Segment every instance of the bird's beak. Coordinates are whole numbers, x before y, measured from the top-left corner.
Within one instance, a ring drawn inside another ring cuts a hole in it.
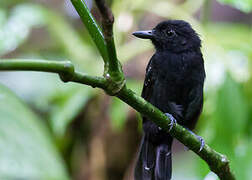
[[[137,31],[133,33],[132,34],[137,37],[139,38],[146,39],[153,39],[154,36],[153,31],[154,30],[148,30],[146,31]]]

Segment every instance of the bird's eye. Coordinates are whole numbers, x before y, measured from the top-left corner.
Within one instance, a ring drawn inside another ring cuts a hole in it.
[[[169,31],[166,31],[167,36],[172,37],[175,33],[175,31],[171,30],[167,30]]]

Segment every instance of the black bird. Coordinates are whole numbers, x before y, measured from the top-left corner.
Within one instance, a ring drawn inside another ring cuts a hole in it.
[[[137,37],[151,40],[155,47],[156,51],[150,60],[147,66],[144,84],[142,92],[142,97],[165,113],[172,121],[172,123],[178,123],[189,130],[193,130],[202,110],[203,102],[203,88],[205,76],[204,63],[201,51],[201,41],[198,35],[187,22],[180,20],[168,20],[158,24],[153,30],[147,31],[139,31],[132,33]],[[135,180],[170,180],[172,168],[171,157],[171,147],[173,139],[168,133],[164,131],[147,118],[143,116],[143,128],[144,132],[138,157],[138,161],[135,168]],[[204,145],[204,140],[199,136],[197,136],[201,143],[200,151]]]

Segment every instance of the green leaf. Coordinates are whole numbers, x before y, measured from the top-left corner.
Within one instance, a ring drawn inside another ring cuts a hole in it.
[[[246,125],[248,118],[248,106],[246,101],[242,93],[241,88],[238,83],[233,80],[228,73],[225,80],[223,84],[220,88],[218,92],[215,106],[215,110],[209,119],[212,125],[212,137],[210,145],[218,151],[227,155],[232,160],[235,156],[235,149],[240,140],[244,138]]]
[[[51,11],[47,10],[49,11],[46,11],[46,23],[48,30],[53,38],[58,44],[57,45],[62,48],[65,52],[67,56],[67,58],[73,62],[73,63],[79,65],[75,67],[77,67],[84,70],[88,73],[91,74],[95,74],[102,73],[103,66],[102,61],[98,58],[100,57],[93,47],[96,45],[88,43],[87,38],[83,39],[77,31],[70,25],[68,21],[60,15],[58,13]],[[91,68],[86,68],[89,67]]]
[[[98,93],[93,89],[79,84],[71,83],[62,83],[57,75],[53,74],[40,73],[36,72],[11,72],[4,76],[4,72],[2,78],[0,78],[0,83],[6,84],[10,88],[23,99],[27,102],[35,109],[42,114],[47,115],[50,123],[51,128],[56,136],[60,138],[64,134],[67,127],[83,109],[88,100],[92,97],[94,93]],[[27,82],[25,83],[17,84],[17,80],[19,82]]]
[[[233,7],[238,9],[246,13],[247,13],[251,12],[252,8],[252,0],[217,0],[221,3],[226,4],[233,6]]]
[[[226,135],[229,140],[236,136],[241,135],[241,132],[245,132],[244,131],[248,116],[248,113],[247,104],[242,94],[239,84],[233,80],[229,74],[227,74],[226,79],[222,87],[221,87],[219,91],[218,96],[216,107],[216,111],[214,114],[218,120],[217,119],[216,123],[218,130],[219,135],[224,134]]]
[[[251,176],[252,174],[250,170],[250,167],[252,167],[252,148],[252,144],[250,139],[247,139],[243,138],[245,139],[240,139],[240,140],[237,144],[235,150],[235,156],[231,159],[230,160],[232,169],[233,169],[236,176],[237,177],[239,177],[239,179],[251,179]]]
[[[246,131],[245,131],[248,120],[249,111],[247,102],[241,90],[240,84],[233,80],[230,74],[226,74],[226,77],[224,82],[220,87],[217,93],[217,95],[213,94],[208,94],[208,98],[216,98],[213,103],[214,109],[211,113],[208,118],[204,117],[203,120],[208,124],[205,131],[205,137],[208,136],[207,143],[217,151],[226,155],[230,161],[231,165],[231,169],[235,170],[236,177],[238,177],[241,179],[249,179],[244,174],[248,166],[244,165],[249,161],[244,159],[248,158],[248,155],[246,153],[252,152],[248,150],[249,144],[246,140]],[[200,175],[202,180],[210,171],[208,166],[202,159],[198,159],[198,166],[196,172]],[[209,108],[211,107],[206,105],[205,108]]]
[[[0,149],[1,147],[0,156],[0,179],[46,179],[61,180],[68,179],[62,160],[54,146],[47,130],[41,120],[20,101],[15,95],[2,85],[0,85]]]
[[[87,87],[73,86],[69,88],[64,91],[63,90],[59,93],[54,95],[52,100],[51,101],[52,106],[52,110],[50,113],[50,120],[52,127],[53,130],[57,137],[58,136],[63,136],[66,128],[69,123],[82,111],[86,103],[87,103],[91,96],[91,92],[92,90]]]

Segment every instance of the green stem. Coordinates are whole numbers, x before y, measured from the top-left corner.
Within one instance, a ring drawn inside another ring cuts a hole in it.
[[[107,47],[102,33],[100,29],[92,15],[89,10],[84,0],[70,0],[77,11],[82,21],[86,27],[88,31],[96,45],[106,65],[106,62],[107,64],[109,58],[108,56]]]
[[[114,40],[111,36],[109,39],[106,39],[108,52],[109,56],[109,65],[108,72],[112,79],[116,82],[118,82],[124,85],[124,82],[125,78],[122,70],[121,65],[117,58],[116,51],[115,47]]]
[[[114,42],[113,30],[114,18],[113,14],[111,10],[106,3],[105,0],[95,0],[97,6],[99,10],[102,17],[102,26],[105,42],[106,42],[109,59],[109,67],[108,72],[112,78],[114,78],[115,81],[122,81],[124,80],[124,76],[122,72],[121,66],[117,58],[116,50]]]
[[[69,61],[57,61],[37,60],[21,59],[17,60],[17,59],[13,60],[9,59],[8,60],[2,59],[0,59],[0,70],[3,71],[35,71],[46,72],[55,73],[59,74],[62,81],[66,82],[73,81],[71,82],[76,82],[88,85],[94,87],[98,87],[104,89],[105,89],[106,79],[102,77],[100,77],[90,76],[83,73],[77,72],[74,69],[74,68],[73,64]]]
[[[104,76],[111,82],[108,85],[107,92],[112,95],[117,93],[124,86],[125,82],[124,74],[123,74],[121,66],[117,58],[116,52],[113,35],[113,23],[114,21],[112,13],[106,4],[104,0],[97,0],[96,2],[101,13],[103,17],[103,29],[104,37],[97,24],[85,3],[84,0],[70,0],[81,18],[82,22],[84,23],[96,45],[98,47],[99,51],[102,56],[105,63],[104,70]]]
[[[102,77],[92,76],[90,76],[80,72],[75,72],[73,77],[71,81],[74,82],[83,84],[92,86],[93,88],[98,87],[102,89],[106,89],[106,79]]]
[[[116,51],[115,47],[114,40],[112,37],[108,37],[110,38],[105,39],[107,44],[107,48],[109,56],[109,72],[115,72],[119,71],[120,68],[118,66],[119,64],[118,63]]]
[[[60,73],[70,73],[75,70],[71,62],[69,61],[54,61],[36,60],[21,59],[19,60],[10,60],[12,59],[5,60],[1,59],[0,62],[0,69],[3,70],[16,70],[35,71],[49,72]]]

